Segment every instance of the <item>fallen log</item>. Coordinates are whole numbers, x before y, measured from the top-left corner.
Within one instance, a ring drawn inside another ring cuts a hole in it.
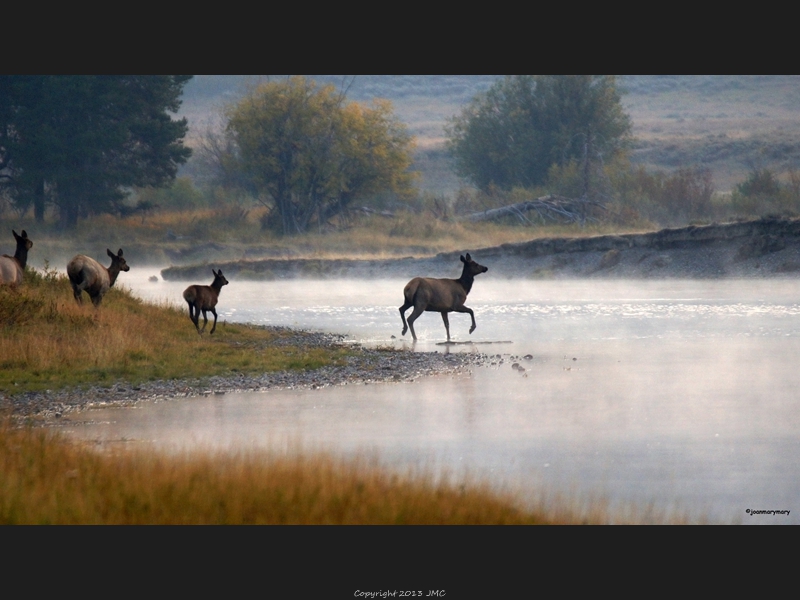
[[[395,213],[388,211],[381,211],[377,210],[364,206],[360,207],[354,207],[349,210],[356,212],[362,212],[366,214],[374,214],[389,218],[395,218]]]
[[[542,220],[551,220],[563,222],[576,222],[583,223],[588,220],[596,220],[587,215],[589,206],[596,206],[605,209],[601,203],[583,198],[576,199],[553,195],[546,195],[536,199],[465,215],[458,219],[475,222],[500,219],[504,217],[513,216],[526,223],[532,223],[526,214],[535,211]]]

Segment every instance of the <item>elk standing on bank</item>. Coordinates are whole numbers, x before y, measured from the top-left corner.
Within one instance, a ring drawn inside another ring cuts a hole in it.
[[[74,296],[78,304],[82,304],[82,292],[86,291],[95,307],[99,307],[103,297],[114,284],[121,271],[129,272],[129,267],[123,257],[123,250],[119,249],[116,255],[108,248],[107,253],[113,262],[107,269],[95,260],[85,255],[77,255],[67,264],[67,272],[73,291]]]
[[[28,250],[32,247],[33,243],[28,237],[26,231],[22,229],[22,234],[18,235],[14,230],[12,230],[16,243],[16,248],[14,256],[4,255],[0,256],[0,284],[5,285],[17,286],[22,283],[27,259]]]
[[[216,271],[212,268],[214,279],[211,285],[191,285],[183,292],[183,296],[188,304],[190,318],[195,325],[199,334],[202,334],[206,327],[208,321],[206,313],[209,311],[214,315],[214,323],[209,334],[213,334],[215,330],[217,322],[217,313],[215,309],[222,286],[226,285],[230,282],[223,276],[221,269]],[[204,321],[202,329],[199,326],[199,315],[202,310]]]
[[[464,264],[460,279],[439,279],[418,277],[411,280],[404,288],[405,303],[399,308],[403,325],[402,335],[410,328],[414,341],[417,340],[413,325],[414,321],[425,311],[440,312],[447,332],[447,341],[450,341],[448,313],[453,312],[468,313],[472,320],[472,325],[469,331],[470,335],[475,329],[476,325],[473,310],[463,305],[471,289],[476,275],[487,272],[488,268],[473,261],[468,252],[465,259],[463,255],[459,258]],[[414,310],[406,323],[405,311],[412,306]]]

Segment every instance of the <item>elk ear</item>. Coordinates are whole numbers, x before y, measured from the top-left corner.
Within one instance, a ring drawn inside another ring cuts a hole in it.
[[[223,277],[223,275],[221,270],[222,269],[218,270],[217,274],[219,277]]]
[[[21,233],[21,237],[26,239],[28,238],[28,234],[27,234],[26,230],[23,229]]]
[[[465,258],[462,254],[460,257],[461,262],[466,262]]]
[[[117,256],[109,249],[107,247],[107,253],[109,257],[114,258]]]
[[[120,248],[118,251],[117,255],[118,257],[122,257],[123,255],[123,250]]]
[[[469,262],[472,260],[470,255],[468,252],[466,255],[466,261]]]
[[[212,274],[216,277],[218,276],[218,272],[216,271],[212,268]]]

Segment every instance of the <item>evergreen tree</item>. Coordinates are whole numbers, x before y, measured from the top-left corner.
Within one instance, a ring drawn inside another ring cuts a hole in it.
[[[174,179],[178,166],[187,160],[192,150],[182,145],[188,128],[187,119],[175,120],[167,113],[179,110],[181,92],[191,76],[4,76],[0,77],[0,181],[9,188],[18,203],[25,205],[33,204],[37,219],[43,219],[45,203],[50,202],[57,207],[61,225],[66,228],[75,227],[79,218],[92,214],[117,211],[130,186],[164,186]]]

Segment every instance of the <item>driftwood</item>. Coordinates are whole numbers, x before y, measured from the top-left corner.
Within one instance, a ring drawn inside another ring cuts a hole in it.
[[[353,207],[349,210],[356,212],[362,212],[365,214],[374,214],[389,218],[395,218],[395,213],[388,211],[381,211],[370,208],[365,206],[359,207]]]
[[[587,215],[589,207],[594,206],[605,208],[601,203],[583,198],[575,199],[554,195],[547,195],[535,199],[484,211],[472,213],[461,217],[459,220],[474,222],[493,220],[513,215],[526,224],[531,222],[525,213],[536,212],[542,220],[551,220],[559,222],[574,222],[583,223],[588,220],[596,220]]]

